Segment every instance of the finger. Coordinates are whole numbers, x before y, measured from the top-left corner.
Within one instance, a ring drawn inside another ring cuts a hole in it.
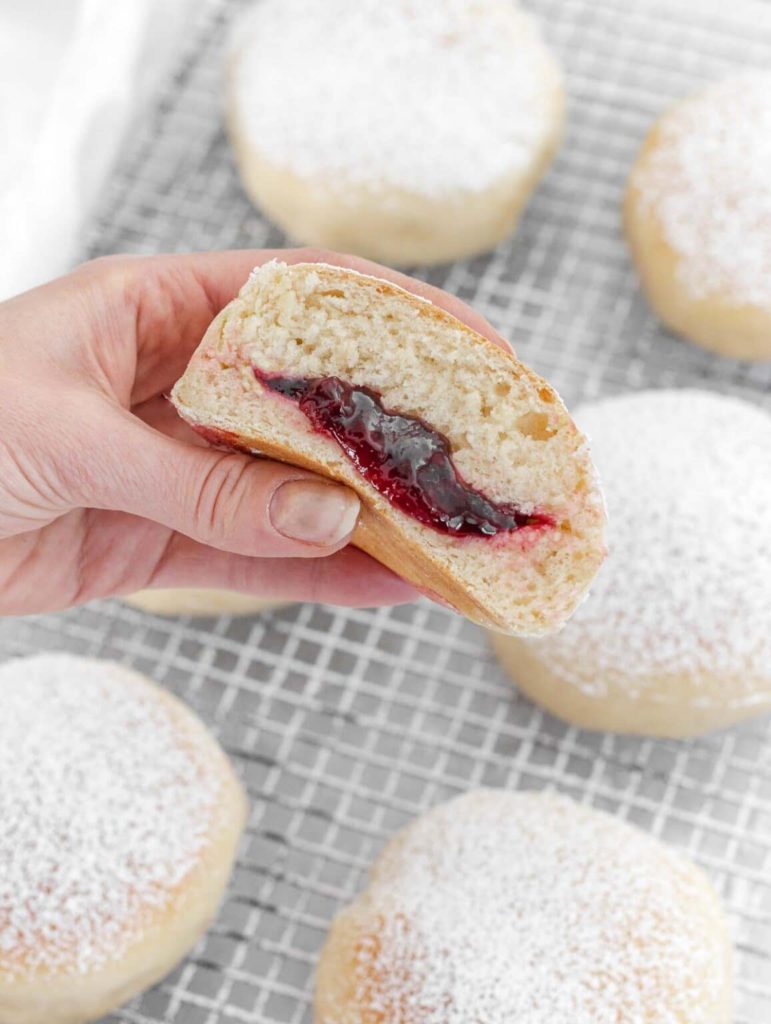
[[[329,556],[312,560],[290,558],[282,560],[280,573],[276,572],[275,563],[267,559],[251,558],[210,549],[181,535],[175,535],[162,560],[138,588],[216,588],[251,594],[268,600],[287,601],[308,601],[358,607],[372,607],[397,604],[415,600],[419,596],[413,588],[387,569],[356,548],[348,547]]]
[[[106,301],[108,308],[105,318],[115,332],[136,332],[139,359],[131,404],[140,404],[171,386],[181,375],[210,322],[225,305],[235,297],[253,269],[275,257],[289,263],[308,262],[326,262],[382,278],[432,302],[499,346],[510,347],[487,320],[459,299],[441,290],[383,266],[357,257],[315,249],[291,249],[287,250],[237,250],[143,257],[139,256],[111,257],[84,265],[76,275],[93,293],[90,305],[95,308]]]
[[[410,586],[363,553],[351,547],[321,559],[283,559],[280,573],[275,573],[276,561],[231,554],[206,547],[158,524],[125,513],[79,509],[55,521],[34,535],[20,535],[0,542],[0,615],[23,615],[56,610],[92,600],[126,594],[145,588],[212,588],[232,590],[275,601],[312,601],[360,607],[370,607],[403,603],[419,596]]]
[[[487,319],[459,298],[441,289],[388,267],[360,257],[312,248],[286,250],[233,252],[225,254],[211,253],[191,254],[197,265],[197,272],[210,288],[217,288],[208,276],[208,257],[223,255],[239,257],[231,271],[236,269],[242,255],[254,257],[252,265],[241,280],[241,285],[253,268],[275,258],[290,264],[305,262],[321,262],[350,269],[389,281],[410,292],[428,300],[434,305],[448,312],[475,331],[499,346],[510,349],[510,343],[499,334]],[[238,283],[235,293],[241,287]]]
[[[166,435],[187,443],[206,448],[210,447],[206,441],[198,434],[192,428],[177,412],[172,402],[166,397],[162,395],[157,396],[131,409],[132,413],[149,426]]]
[[[57,465],[71,502],[87,507],[120,510],[160,523],[205,545],[253,557],[318,557],[339,549],[349,541],[359,515],[359,499],[352,491],[300,469],[264,459],[189,445],[152,429],[132,414],[101,401],[82,408],[79,421],[85,435],[91,439],[87,453],[70,445],[57,454]]]
[[[135,261],[135,269],[147,272],[147,283],[152,284],[155,277],[166,287],[175,285],[179,293],[188,294],[195,307],[208,317],[202,328],[236,295],[254,268],[276,258],[290,264],[320,262],[353,270],[389,281],[449,312],[473,329],[494,341],[501,342],[501,337],[484,317],[460,299],[443,290],[388,267],[360,257],[316,248],[267,250],[233,250],[127,258]],[[146,315],[152,318],[153,310],[146,310]],[[202,292],[205,305],[200,304]]]

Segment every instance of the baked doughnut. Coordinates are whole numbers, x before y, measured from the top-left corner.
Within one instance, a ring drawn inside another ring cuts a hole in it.
[[[181,615],[198,617],[223,615],[246,616],[281,607],[285,602],[274,601],[258,598],[252,595],[222,589],[208,588],[180,588],[168,589],[160,588],[139,591],[123,598],[125,602],[143,611],[162,616],[176,616]]]
[[[563,89],[557,64],[542,42],[533,20],[511,0],[443,0],[442,4],[372,0],[260,0],[238,26],[234,36],[227,115],[229,132],[243,184],[251,199],[293,238],[304,243],[363,255],[388,263],[444,262],[491,249],[512,231],[521,211],[557,148],[563,121]]]
[[[665,113],[649,133],[631,175],[625,203],[625,224],[630,247],[648,297],[662,320],[677,333],[716,352],[744,359],[771,359],[771,72],[748,73],[714,85]]]
[[[501,630],[540,633],[556,628],[570,614],[602,560],[604,513],[586,446],[555,392],[505,350],[480,336],[440,308],[388,282],[337,267],[314,263],[289,266],[275,261],[256,269],[239,294],[214,320],[171,397],[181,415],[206,438],[241,449],[262,452],[344,483],[358,492],[363,505],[353,542],[426,592],[439,597],[474,620]]]
[[[215,913],[227,881],[246,813],[245,795],[222,751],[197,718],[179,702],[136,673],[117,664],[62,654],[44,654],[0,665],[0,822],[0,1023],[9,1024],[74,1024],[99,1018],[165,975],[194,944]]]
[[[609,557],[585,602],[564,629],[547,640],[521,641],[492,638],[502,664],[521,691],[563,719],[583,727],[668,737],[685,737],[717,729],[771,708],[771,416],[744,401],[695,390],[641,392],[588,405],[577,412],[577,423],[588,433],[607,499]]]
[[[315,1023],[320,1024],[668,1024],[728,1024],[732,1019],[732,951],[723,910],[706,876],[688,860],[630,825],[556,795],[480,790],[450,801],[421,816],[392,840],[375,864],[366,892],[336,917],[321,955],[316,978]]]

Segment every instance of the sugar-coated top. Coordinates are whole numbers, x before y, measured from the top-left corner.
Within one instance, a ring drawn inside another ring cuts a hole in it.
[[[693,866],[652,838],[622,822],[554,795],[484,790],[467,794],[422,816],[389,846],[375,868],[372,883],[358,910],[365,922],[355,958],[356,1002],[381,1024],[642,1024],[714,1024],[723,994],[730,985],[730,964],[721,912],[703,877]]]
[[[726,689],[716,699],[741,705],[752,701],[760,679],[771,679],[771,415],[741,400],[688,389],[641,392],[579,408],[575,420],[587,434],[607,500],[609,557],[591,587],[590,595],[561,632],[545,641],[532,641],[541,659],[586,693],[601,697],[608,686],[621,685],[632,697],[641,694],[658,673],[689,674],[696,683],[700,677],[725,677]]]
[[[175,717],[142,677],[116,664],[61,654],[47,654],[3,663],[0,677],[0,976],[43,972],[86,973],[119,956],[141,931],[144,915],[167,904],[170,894],[195,864],[211,830],[220,777],[200,756],[201,735],[194,721]]]
[[[695,299],[721,293],[737,303],[771,309],[771,72],[748,73],[712,86],[666,113],[659,124],[657,142],[633,176],[633,185],[640,190],[642,202],[656,212],[666,240],[680,258],[678,271],[682,284]]]
[[[559,75],[529,16],[519,10],[514,0],[388,0],[260,0],[238,28],[234,91],[240,124],[255,148],[264,158],[305,178],[322,178],[326,187],[343,188],[351,183],[369,187],[398,188],[430,196],[483,190],[506,175],[528,167],[538,149],[554,130],[554,95]]]

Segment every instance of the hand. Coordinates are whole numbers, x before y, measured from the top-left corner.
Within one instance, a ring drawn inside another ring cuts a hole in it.
[[[354,492],[291,466],[207,448],[179,418],[163,396],[181,374],[211,319],[237,292],[253,267],[277,256],[288,262],[325,260],[387,278],[432,300],[499,344],[502,340],[483,319],[447,294],[366,261],[319,252],[297,251],[238,251],[155,257],[110,257],[85,264],[70,275],[0,304],[0,615],[48,611],[148,587],[220,587],[280,600],[309,600],[368,606],[403,602],[416,596],[412,588],[349,544],[360,504]]]

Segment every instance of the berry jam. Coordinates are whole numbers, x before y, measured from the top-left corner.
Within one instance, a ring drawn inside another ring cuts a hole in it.
[[[544,514],[525,513],[517,505],[495,503],[464,482],[453,464],[448,439],[418,417],[388,412],[383,406],[378,393],[368,388],[354,386],[334,377],[307,379],[265,374],[255,369],[256,378],[270,390],[297,403],[316,431],[334,438],[361,475],[397,508],[428,526],[450,535],[490,537],[526,527],[552,525],[552,520]]]

